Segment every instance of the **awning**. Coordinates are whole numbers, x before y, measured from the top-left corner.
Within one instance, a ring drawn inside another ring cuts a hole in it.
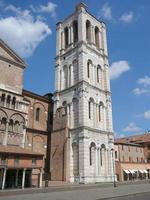
[[[148,171],[147,170],[143,170],[144,173],[148,173]]]
[[[140,173],[146,173],[142,170],[139,170]]]
[[[135,171],[130,169],[129,172],[133,174],[135,173]]]
[[[130,172],[129,170],[125,170],[124,168],[124,172],[127,174],[131,173]]]

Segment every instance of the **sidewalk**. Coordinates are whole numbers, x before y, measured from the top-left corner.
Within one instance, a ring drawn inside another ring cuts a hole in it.
[[[122,196],[141,193],[149,192],[150,194],[150,181],[138,181],[140,182],[126,183],[120,183],[116,185],[119,185],[115,188],[114,188],[112,183],[91,184],[85,185],[74,185],[76,184],[68,185],[57,185],[56,182],[54,187],[54,185],[50,187],[38,189],[36,188],[20,190],[11,190],[7,191],[7,190],[0,192],[0,199],[7,200],[11,199],[12,200],[18,200],[21,198],[30,200],[40,200],[42,199],[47,200],[51,199],[52,200],[60,199],[61,200],[98,200],[102,199]]]

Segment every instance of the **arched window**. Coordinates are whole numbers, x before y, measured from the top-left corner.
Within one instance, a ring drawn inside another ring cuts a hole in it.
[[[9,124],[9,131],[12,132],[13,130],[13,121],[14,120],[10,119]]]
[[[97,82],[100,83],[101,79],[101,66],[99,64],[97,67]]]
[[[100,160],[101,164],[100,162],[101,166],[103,166],[103,164],[105,157],[104,153],[105,153],[106,148],[104,144],[101,145],[100,154]]]
[[[19,132],[19,124],[20,126],[19,121],[15,121],[14,126],[14,130],[15,132]]]
[[[90,63],[88,61],[87,66],[87,77],[90,78]]]
[[[68,28],[67,26],[64,30],[65,40],[65,48],[67,48],[69,43],[68,38],[69,40]]]
[[[91,101],[88,102],[88,107],[89,109],[88,108],[89,112],[89,119],[91,119]]]
[[[88,60],[87,65],[87,77],[90,78],[90,73],[91,69],[90,69],[92,65],[92,61],[90,60]]]
[[[4,116],[1,121],[1,125],[0,129],[2,130],[6,130],[6,118]]]
[[[93,165],[94,164],[95,152],[96,146],[94,142],[92,142],[89,149],[89,157],[90,165]]]
[[[64,113],[66,116],[67,112],[67,102],[65,100],[62,105],[64,108]]]
[[[73,82],[75,85],[78,81],[78,64],[77,60],[74,60],[73,63]]]
[[[40,108],[36,108],[36,113],[35,117],[36,121],[39,121],[40,117]]]
[[[6,106],[9,107],[10,107],[11,96],[9,94],[7,97]]]
[[[77,21],[74,21],[73,24],[73,41],[75,44],[78,40],[78,25]]]
[[[102,110],[103,105],[104,106],[103,102],[100,102],[98,108],[98,112],[99,120],[100,122],[102,118],[101,114]]]
[[[16,97],[13,97],[12,102],[12,107],[14,110],[16,103]]]
[[[5,99],[5,94],[2,94],[1,99],[1,104],[4,105]]]
[[[99,47],[99,28],[97,27],[95,27],[95,44],[98,49]]]
[[[63,71],[64,81],[64,89],[66,89],[68,85],[68,69],[66,65],[63,67]]]
[[[77,98],[73,98],[72,103],[73,101],[73,123],[74,127],[78,126],[79,118],[79,103]]]
[[[88,104],[89,118],[90,119],[92,119],[93,114],[93,110],[94,100],[93,98],[90,98]]]
[[[91,24],[89,20],[87,20],[86,23],[86,39],[89,44],[91,41]]]

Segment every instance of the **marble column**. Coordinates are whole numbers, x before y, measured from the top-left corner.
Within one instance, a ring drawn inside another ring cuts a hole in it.
[[[3,144],[4,145],[6,146],[7,145],[8,135],[8,131],[9,121],[7,119],[6,124],[6,128],[4,137]]]
[[[3,175],[2,186],[2,190],[5,189],[5,185],[6,175],[7,170],[8,169],[4,168]]]
[[[43,173],[43,169],[40,169],[40,173],[39,186],[41,189],[42,185],[42,179]]]
[[[25,178],[26,168],[23,169],[22,180],[22,189],[24,189],[25,183]]]

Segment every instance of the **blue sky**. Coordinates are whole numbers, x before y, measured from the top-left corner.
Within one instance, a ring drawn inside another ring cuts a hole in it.
[[[123,136],[143,133],[150,129],[150,44],[150,1],[146,0],[113,0],[82,0],[88,6],[88,10],[97,17],[105,22],[107,26],[107,35],[109,56],[111,84],[113,107],[113,115],[114,129],[117,136]],[[18,0],[5,0],[0,2],[0,37],[22,57],[24,58],[28,65],[25,71],[24,82],[24,88],[42,95],[48,92],[54,92],[55,40],[56,34],[55,29],[55,24],[63,19],[68,15],[74,11],[75,5],[80,1],[76,0],[69,1],[65,0],[55,0],[51,1],[45,0],[28,0],[24,1]]]

